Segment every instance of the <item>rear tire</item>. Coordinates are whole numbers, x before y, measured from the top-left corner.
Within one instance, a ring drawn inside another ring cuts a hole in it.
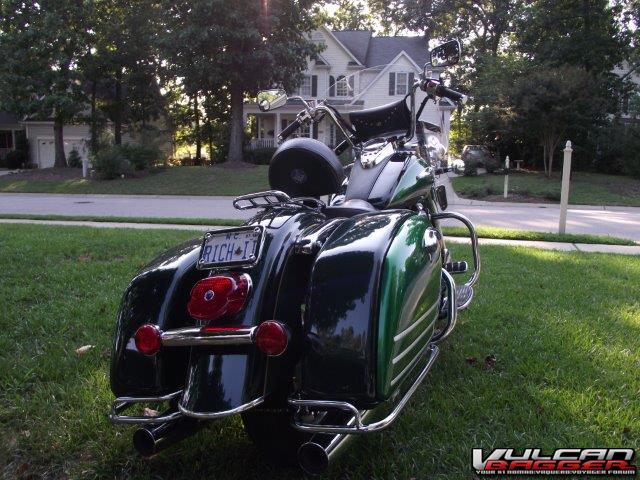
[[[244,428],[246,433],[268,462],[281,466],[298,466],[297,453],[301,445],[310,439],[311,435],[297,430],[292,426],[293,418],[293,411],[266,407],[264,410],[250,411],[242,414]]]

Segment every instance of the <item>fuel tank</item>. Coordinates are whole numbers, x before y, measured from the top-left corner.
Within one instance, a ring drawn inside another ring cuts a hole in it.
[[[266,357],[253,348],[223,352],[212,347],[177,347],[163,348],[153,356],[144,356],[137,351],[133,337],[137,329],[145,323],[155,324],[162,330],[193,326],[195,322],[188,314],[186,308],[192,286],[213,271],[196,269],[202,237],[201,236],[162,254],[139,272],[131,282],[124,293],[119,312],[113,342],[111,366],[111,389],[116,396],[153,396],[183,390],[183,405],[190,410],[207,412],[231,409],[265,394]],[[258,262],[253,267],[242,269],[252,278],[252,286],[244,309],[234,317],[225,319],[225,325],[254,326],[263,320],[276,318],[290,325],[294,331],[301,328],[300,307],[306,291],[306,286],[288,277],[308,278],[310,262],[295,263],[289,254],[297,236],[310,225],[324,221],[324,216],[314,211],[282,208],[259,213],[246,223],[250,225],[262,225],[264,229],[264,246]],[[292,308],[294,295],[298,297],[297,310]],[[268,378],[277,378],[279,374],[275,373]]]
[[[438,314],[440,294],[441,258],[439,235],[426,216],[407,210],[391,210],[357,216],[347,220],[333,232],[320,251],[312,269],[305,318],[307,349],[301,364],[302,393],[307,398],[349,401],[362,408],[370,408],[390,398],[410,373],[433,334],[434,322]]]

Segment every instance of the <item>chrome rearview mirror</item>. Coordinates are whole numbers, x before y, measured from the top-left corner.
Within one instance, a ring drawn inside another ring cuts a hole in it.
[[[257,98],[257,103],[260,110],[264,112],[278,108],[286,104],[288,98],[286,92],[282,89],[272,89],[268,90],[262,90],[258,93]]]
[[[440,45],[432,49],[430,53],[430,62],[432,67],[445,67],[457,64],[459,62],[461,53],[461,47],[458,40],[451,40]]]

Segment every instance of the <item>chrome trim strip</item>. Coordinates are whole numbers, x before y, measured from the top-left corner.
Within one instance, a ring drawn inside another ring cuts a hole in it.
[[[432,341],[435,343],[439,343],[447,337],[453,330],[457,322],[458,309],[456,307],[456,287],[455,282],[451,274],[444,269],[442,269],[442,275],[447,288],[447,295],[446,299],[447,303],[447,324],[444,330],[439,334],[433,337]]]
[[[438,299],[421,317],[408,327],[404,330],[399,333],[393,338],[394,342],[397,342],[401,340],[420,324],[425,319],[426,319],[433,309],[439,304],[440,300]]]
[[[305,407],[325,409],[333,408],[348,411],[352,413],[354,417],[354,425],[321,425],[304,423],[294,417],[293,425],[296,429],[307,432],[344,434],[359,433],[369,433],[382,430],[390,426],[397,418],[428,373],[433,365],[439,353],[439,348],[435,345],[431,344],[427,350],[430,354],[427,363],[415,381],[389,415],[379,421],[367,424],[363,424],[363,417],[367,412],[361,412],[351,403],[339,401],[311,400],[289,398],[287,403],[300,408]]]
[[[255,334],[257,327],[244,328],[240,329],[220,330],[213,332],[208,332],[198,327],[194,328],[186,328],[163,331],[161,334],[161,339],[162,345],[166,347],[179,346],[208,346],[219,345],[223,346],[248,345],[254,343]]]
[[[395,365],[407,355],[425,335],[425,334],[429,332],[429,327],[433,325],[435,323],[435,319],[430,325],[430,326],[424,329],[424,331],[405,349],[392,359],[392,364]]]
[[[264,400],[264,397],[260,397],[249,402],[229,410],[217,412],[195,412],[188,409],[179,402],[178,405],[179,412],[183,415],[199,419],[210,419],[221,418],[243,412],[261,404]]]
[[[166,395],[153,397],[117,397],[112,404],[111,410],[108,415],[108,419],[113,423],[132,424],[144,424],[151,425],[163,423],[179,418],[183,415],[177,411],[167,415],[155,417],[119,415],[121,411],[135,403],[162,402],[173,400],[183,393],[181,390]]]

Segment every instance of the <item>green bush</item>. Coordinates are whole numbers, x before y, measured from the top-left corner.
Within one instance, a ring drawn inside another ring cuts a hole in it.
[[[492,174],[497,172],[501,167],[499,161],[494,158],[490,157],[487,157],[485,161],[485,166],[487,173]]]
[[[155,165],[155,164],[161,157],[161,151],[157,148],[147,146],[126,144],[118,147],[123,156],[129,161],[133,169],[138,171],[146,169]]]
[[[464,170],[463,175],[466,176],[477,176],[478,174],[478,164],[477,160],[471,159],[464,161]]]
[[[80,155],[77,151],[76,149],[72,149],[67,158],[67,163],[69,167],[74,168],[81,168],[82,166],[82,160]]]
[[[245,161],[259,165],[268,165],[276,149],[271,147],[261,148],[253,150],[246,151],[244,155]]]
[[[26,168],[28,161],[28,156],[25,151],[17,150],[12,150],[7,153],[4,158],[4,164],[7,168],[11,169]]]
[[[94,158],[92,164],[99,177],[106,180],[113,179],[128,174],[131,170],[131,164],[127,158],[124,155],[121,148],[115,146],[99,151]]]

